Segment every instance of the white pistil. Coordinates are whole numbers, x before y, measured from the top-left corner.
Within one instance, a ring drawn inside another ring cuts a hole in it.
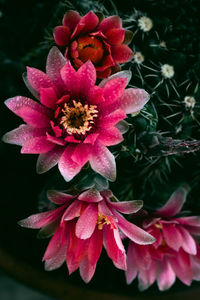
[[[138,26],[143,32],[147,32],[151,30],[153,26],[153,23],[151,19],[145,16],[141,17],[138,20]]]
[[[145,59],[141,52],[135,52],[133,56],[133,58],[135,62],[135,63],[140,64],[142,64],[143,63]]]
[[[196,103],[196,101],[194,97],[192,96],[185,96],[183,101],[185,105],[186,109],[193,109]]]
[[[166,79],[171,79],[174,75],[175,73],[174,68],[173,66],[168,64],[165,64],[161,66],[161,72],[162,76]]]

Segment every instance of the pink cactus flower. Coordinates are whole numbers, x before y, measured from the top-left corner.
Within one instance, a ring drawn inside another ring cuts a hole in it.
[[[195,235],[200,236],[200,217],[194,216],[176,216],[180,211],[185,201],[187,192],[186,188],[182,187],[175,191],[166,204],[155,212],[152,216],[147,216],[143,218],[142,227],[144,229],[156,238],[156,242],[151,245],[141,246],[130,241],[127,256],[127,268],[126,275],[127,283],[131,283],[134,278],[138,276],[140,290],[145,290],[157,280],[158,287],[161,291],[169,289],[174,284],[176,277],[186,285],[190,285],[193,280],[200,280],[200,247],[192,236]]]
[[[122,22],[119,16],[112,16],[105,18],[103,18],[90,11],[85,16],[81,17],[77,11],[68,11],[63,18],[62,25],[54,28],[54,38],[57,45],[65,47],[65,55],[71,62],[73,66],[77,69],[84,64],[87,60],[91,60],[97,71],[97,76],[100,78],[106,78],[114,71],[119,68],[119,64],[124,63],[131,59],[133,54],[132,50],[126,45],[131,41],[132,33],[123,29],[122,26]]]
[[[28,67],[25,81],[29,89],[40,101],[40,103],[26,97],[19,96],[8,99],[5,103],[7,107],[27,123],[20,126],[4,135],[3,140],[8,143],[16,144],[22,146],[21,153],[31,153],[40,154],[37,163],[37,173],[43,173],[47,171],[58,163],[58,168],[66,181],[70,181],[82,168],[89,161],[92,169],[109,180],[114,181],[116,176],[116,170],[115,159],[112,153],[105,147],[119,144],[123,139],[122,135],[127,129],[127,124],[123,119],[127,117],[126,114],[133,113],[141,110],[148,100],[149,96],[143,89],[125,88],[131,76],[129,71],[119,72],[104,80],[99,85],[95,85],[96,79],[96,71],[93,64],[89,61],[82,65],[76,72],[70,62],[65,59],[57,48],[53,47],[50,51],[47,59],[46,74],[37,69]]]
[[[41,228],[39,234],[43,236],[48,236],[53,235],[47,248],[43,258],[46,270],[52,270],[60,267],[66,259],[68,269],[70,274],[79,268],[81,277],[85,282],[89,282],[94,274],[97,262],[100,256],[103,244],[114,265],[119,269],[126,270],[126,255],[124,247],[121,240],[120,233],[132,240],[135,243],[142,245],[150,244],[156,240],[151,235],[135,225],[127,221],[120,213],[128,214],[137,212],[141,208],[143,204],[141,200],[125,202],[118,202],[113,196],[111,191],[105,190],[100,192],[93,188],[83,191],[79,195],[73,196],[62,192],[54,191],[48,191],[48,197],[51,202],[62,206],[49,211],[33,215],[24,220],[20,221],[20,226],[31,228]],[[112,198],[116,201],[112,202]]]

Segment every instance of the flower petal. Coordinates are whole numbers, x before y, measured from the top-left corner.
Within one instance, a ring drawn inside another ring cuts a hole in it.
[[[41,88],[40,91],[40,100],[43,105],[50,108],[55,108],[55,105],[58,99],[57,98],[55,91],[53,87],[48,87],[50,88]]]
[[[90,149],[90,145],[83,143],[85,144],[81,143],[77,145],[71,157],[72,160],[79,165],[83,166],[84,165],[86,164],[89,159],[91,150]]]
[[[116,166],[115,159],[113,155],[106,147],[101,144],[96,142],[94,146],[93,146],[91,150],[92,150],[91,156],[89,161],[92,169],[96,172],[100,174],[106,178],[111,181],[115,181],[116,175]]]
[[[73,31],[80,20],[81,18],[80,14],[77,11],[69,10],[64,16],[62,21],[63,25],[69,27],[71,32],[73,32]]]
[[[168,246],[176,251],[179,251],[179,248],[182,246],[183,242],[182,236],[179,230],[179,228],[177,228],[175,224],[172,224],[162,223],[163,231],[163,235],[166,242]]]
[[[115,127],[111,127],[109,128],[101,128],[97,131],[99,135],[98,139],[103,145],[108,146],[116,145],[122,142],[123,141],[123,137],[120,131]]]
[[[187,193],[187,189],[183,187],[181,187],[175,191],[171,196],[170,198],[164,206],[157,210],[156,215],[161,216],[170,217],[174,216],[178,213],[179,213],[186,199]]]
[[[33,89],[38,92],[40,92],[40,88],[45,88],[54,86],[53,85],[53,84],[49,77],[43,72],[35,68],[29,67],[27,67],[27,78],[28,82]]]
[[[54,39],[57,45],[60,46],[64,46],[68,44],[70,39],[70,35],[71,35],[69,27],[63,26],[57,26],[56,28],[55,26],[53,33]]]
[[[175,258],[171,257],[170,258],[170,263],[176,275],[184,284],[189,285],[191,284],[192,280],[193,274],[190,262],[190,255],[181,249]]]
[[[120,108],[123,109],[126,114],[135,113],[141,110],[148,101],[149,99],[149,95],[145,90],[141,89],[139,89],[129,88],[124,91],[124,93],[118,102]]]
[[[129,222],[119,214],[117,213],[115,213],[116,216],[118,221],[118,226],[123,233],[131,240],[136,243],[142,245],[153,244],[151,243],[155,242],[155,238],[151,235],[142,229],[135,225]],[[114,213],[114,211],[112,212]]]
[[[64,85],[60,72],[62,68],[67,62],[67,60],[66,59],[58,49],[58,48],[54,46],[51,49],[49,52],[47,59],[46,68],[46,72],[47,74],[54,84],[56,88],[56,93],[57,91],[58,96],[63,96],[59,93],[64,90]]]
[[[133,56],[133,52],[127,45],[123,44],[121,45],[113,45],[111,48],[111,53],[114,60],[117,64],[123,63],[129,61]]]
[[[43,257],[42,261],[48,260],[49,259],[56,255],[57,251],[58,252],[62,242],[63,230],[63,229],[60,225],[56,231],[50,241]]]
[[[129,214],[138,212],[143,206],[143,201],[141,200],[124,201],[120,202],[112,202],[107,200],[110,206],[122,213],[125,214]]]
[[[124,91],[127,84],[127,79],[125,78],[115,78],[109,81],[108,81],[104,87],[104,92],[105,104],[108,105],[114,102],[124,94]]]
[[[78,94],[79,96],[79,88],[80,84],[79,82],[79,78],[76,71],[75,70],[72,66],[70,62],[68,61],[66,65],[61,69],[61,75],[63,82],[64,80],[65,88],[73,98],[73,95],[75,98]]]
[[[91,11],[86,14],[86,15],[81,18],[74,31],[71,37],[72,38],[73,38],[81,33],[82,35],[92,31],[95,29],[99,22],[99,20],[97,16]]]
[[[122,120],[127,117],[123,110],[122,109],[118,109],[108,115],[105,115],[107,116],[101,118],[100,120],[99,118],[99,126],[101,127],[103,127],[107,128],[107,127],[115,125]]]
[[[88,61],[82,65],[79,69],[77,73],[77,76],[79,76],[80,86],[81,87],[80,92],[81,96],[87,96],[91,88],[92,89],[94,87],[96,80],[96,71],[94,66],[91,61]]]
[[[187,230],[181,226],[178,227],[180,234],[181,232],[182,238],[182,248],[188,253],[192,255],[196,255],[197,253],[197,249],[195,240],[193,238]]]
[[[75,177],[80,171],[82,167],[82,165],[80,165],[75,162],[71,159],[71,157],[74,151],[76,146],[72,145],[68,145],[62,155],[58,163],[58,167],[62,175],[66,181],[69,181]]]
[[[46,132],[46,128],[34,128],[28,125],[21,124],[18,128],[6,133],[2,138],[2,140],[6,143],[14,144],[22,146],[23,144],[32,138],[37,137],[45,136]]]
[[[129,243],[127,255],[127,270],[125,274],[126,276],[126,280],[127,284],[129,284],[136,278],[138,270],[137,267],[135,263],[135,259],[133,253],[134,255],[133,251],[133,247],[135,247],[134,243],[130,242]]]
[[[157,279],[159,290],[162,291],[169,289],[174,283],[176,279],[176,276],[171,266],[167,260],[165,259],[162,261],[157,263],[158,269],[158,277]]]
[[[89,261],[87,257],[85,257],[82,261],[80,265],[80,275],[82,279],[83,279],[85,283],[88,283],[92,278],[95,272],[96,266],[97,265],[92,265]]]
[[[75,196],[68,194],[65,193],[60,191],[54,190],[48,190],[47,192],[47,196],[50,201],[56,204],[61,205],[68,203],[70,204],[71,202],[75,197]]]
[[[21,153],[29,153],[34,154],[45,153],[53,149],[54,148],[54,144],[53,143],[48,141],[46,137],[36,137],[29,140],[25,143],[24,142],[23,146],[21,150]]]
[[[80,201],[75,200],[66,210],[62,217],[62,221],[68,221],[78,217],[79,216],[80,216],[81,209],[82,207],[82,203],[78,202]]]
[[[122,44],[124,40],[125,34],[125,30],[120,28],[113,28],[111,29],[106,32],[107,42],[112,45]]]
[[[98,30],[104,32],[102,33],[106,33],[109,29],[110,30],[114,28],[121,28],[122,26],[122,22],[119,16],[115,15],[116,16],[111,16],[104,19],[102,21],[98,27]]]
[[[25,97],[19,96],[11,98],[10,98],[5,101],[5,105],[12,111],[30,125],[37,128],[48,127],[49,125],[50,118],[49,118],[51,113],[49,109],[44,107],[31,99]]]
[[[130,81],[132,76],[132,72],[129,70],[125,70],[127,71],[121,71],[112,75],[105,79],[100,82],[99,87],[103,88],[107,83],[113,79],[118,78],[126,78],[127,80],[127,86]]]
[[[81,239],[88,239],[93,233],[95,229],[97,222],[97,217],[98,213],[97,206],[92,204],[91,204],[86,207],[86,208],[82,213],[79,218],[76,224],[75,232],[77,237]]]
[[[96,265],[97,262],[100,256],[102,250],[103,242],[103,231],[98,229],[99,228],[95,228],[95,230],[90,239],[88,249],[88,260],[92,265]]]
[[[95,188],[92,188],[88,190],[81,193],[78,197],[78,198],[80,201],[84,201],[94,203],[100,202],[103,199],[101,195]]]
[[[36,170],[38,174],[41,174],[46,172],[55,166],[58,162],[60,158],[63,153],[64,149],[63,147],[59,146],[56,145],[54,148],[46,153],[44,153],[40,154],[37,161]]]

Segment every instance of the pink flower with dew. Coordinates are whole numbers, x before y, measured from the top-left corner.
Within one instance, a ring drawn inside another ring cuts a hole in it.
[[[119,64],[129,61],[133,55],[133,51],[126,45],[130,43],[133,33],[122,28],[122,22],[119,16],[112,16],[105,18],[101,15],[93,13],[92,11],[88,12],[85,16],[81,17],[77,11],[73,11],[71,10],[66,13],[63,18],[62,25],[54,28],[54,37],[55,41],[58,46],[64,47],[65,55],[71,62],[73,66],[77,69],[84,64],[87,60],[91,60],[95,66],[98,78],[106,78],[113,72],[120,68]]]
[[[81,277],[85,282],[89,282],[94,274],[97,262],[100,256],[103,244],[114,265],[119,269],[126,270],[126,253],[120,235],[121,233],[135,243],[142,245],[153,243],[155,240],[151,235],[135,225],[127,221],[120,213],[127,214],[134,213],[141,209],[143,202],[140,200],[125,202],[119,202],[113,197],[112,192],[108,190],[98,191],[94,188],[83,191],[78,195],[74,196],[58,191],[48,191],[48,199],[61,207],[45,212],[33,215],[19,222],[21,226],[31,228],[41,228],[39,235],[48,236],[53,235],[50,241],[43,258],[46,270],[53,270],[58,268],[66,261],[68,269],[70,274],[79,268]],[[112,202],[113,198],[116,202]]]
[[[66,181],[70,181],[82,168],[88,161],[93,170],[110,180],[114,181],[116,177],[116,167],[114,155],[106,148],[119,143],[123,140],[122,134],[127,130],[127,124],[124,120],[128,114],[140,111],[149,99],[149,95],[144,90],[131,88],[125,89],[131,77],[131,73],[127,71],[120,72],[102,81],[99,85],[95,85],[96,79],[96,71],[93,64],[89,61],[82,65],[76,72],[70,62],[65,59],[57,48],[53,47],[50,51],[47,59],[46,74],[37,69],[28,67],[25,82],[30,90],[40,102],[40,103],[26,97],[19,96],[6,100],[5,105],[27,123],[5,134],[3,138],[4,142],[15,144],[22,146],[21,153],[31,153],[40,154],[37,163],[37,172],[42,173],[46,172],[57,164],[60,171]]]
[[[200,236],[200,217],[194,216],[188,216],[180,217],[176,216],[180,211],[185,201],[187,193],[187,190],[184,186],[174,192],[166,204],[155,212],[153,215],[144,217],[141,227],[151,234],[156,238],[156,242],[151,245],[141,246],[130,241],[127,256],[127,268],[126,275],[127,283],[130,283],[138,276],[140,290],[145,290],[157,280],[158,287],[161,291],[169,289],[174,284],[176,277],[186,285],[190,285],[193,280],[200,280],[200,247],[192,236]]]

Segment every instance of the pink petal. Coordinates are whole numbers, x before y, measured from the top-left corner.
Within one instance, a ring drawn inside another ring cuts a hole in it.
[[[50,110],[44,107],[31,99],[24,97],[20,96],[16,96],[18,97],[11,98],[5,101],[5,105],[12,111],[17,115],[22,118],[25,122],[32,126],[36,128],[48,127],[49,126],[50,118],[49,118],[51,114]]]
[[[21,124],[18,128],[6,133],[2,138],[3,141],[7,143],[19,145],[21,146],[26,142],[32,138],[36,137],[45,136],[46,132],[46,128],[34,128],[28,125]]]
[[[167,260],[166,259],[156,265],[158,265],[158,277],[157,279],[159,290],[162,291],[169,289],[174,283],[176,278],[175,274],[171,266]]]
[[[62,215],[64,207],[60,207],[46,212],[35,214],[32,215],[27,218],[20,221],[17,223],[23,227],[37,229],[45,226],[53,222],[58,219]]]
[[[79,218],[76,224],[76,230],[75,228],[76,235],[78,238],[83,239],[88,239],[93,233],[95,229],[97,222],[97,217],[98,213],[97,206],[92,204],[91,204],[86,207],[86,208],[82,213]]]
[[[177,228],[175,224],[168,224],[166,223],[161,225],[163,225],[163,235],[166,242],[168,246],[176,251],[179,251],[179,249],[182,245],[183,243],[182,235],[180,233],[179,228]]]
[[[130,89],[126,89],[124,93],[118,102],[119,106],[126,114],[135,113],[141,110],[148,101],[149,99],[149,95],[145,90],[141,89],[140,89],[128,88]]]
[[[97,262],[100,256],[102,250],[103,242],[103,231],[96,228],[90,239],[89,245],[88,248],[88,261],[89,261],[91,265],[96,265]]]
[[[127,266],[126,265],[126,257],[125,250],[121,242],[120,247],[119,246],[116,241],[116,236],[117,232],[119,234],[117,229],[110,229],[109,226],[104,226],[104,230],[105,238],[104,237],[105,246],[108,256],[111,258],[115,266],[120,269],[125,270],[126,270]]]
[[[107,82],[107,83],[104,87],[104,96],[106,105],[108,105],[114,102],[123,95],[124,95],[124,91],[127,83],[127,79],[125,78],[115,78]]]
[[[130,242],[129,243],[127,255],[127,270],[125,274],[126,276],[126,280],[127,284],[129,284],[136,278],[138,270],[137,267],[135,263],[135,259],[133,253],[134,255],[133,251],[133,247],[135,247],[134,243]]]
[[[45,261],[45,270],[48,271],[49,271],[57,269],[62,266],[62,265],[65,261],[66,258],[67,244],[63,244],[59,249],[55,255],[51,258]]]
[[[121,28],[122,26],[122,22],[119,16],[115,15],[117,16],[111,16],[104,19],[103,20],[98,27],[98,30],[104,32],[102,33],[106,33],[109,29],[110,30],[114,28]]]
[[[36,170],[38,174],[41,174],[46,172],[56,165],[58,162],[64,150],[64,148],[60,146],[55,146],[53,149],[46,153],[44,153],[40,154],[37,161]]]
[[[92,134],[88,135],[84,141],[84,143],[88,144],[92,144],[93,145],[96,141],[98,137],[99,134],[97,133]]]
[[[67,204],[71,204],[72,200],[76,197],[75,196],[68,194],[65,193],[60,191],[52,190],[48,190],[47,192],[47,196],[50,201],[56,204],[60,205]]]
[[[90,149],[90,145],[81,143],[76,146],[75,150],[72,155],[71,158],[76,164],[77,162],[77,164],[82,166],[86,164],[89,159],[91,150]]]
[[[55,91],[53,87],[48,87],[50,88],[41,88],[40,91],[40,99],[42,104],[47,107],[51,108],[55,108],[55,105],[58,99],[57,98]]]
[[[181,226],[178,227],[178,228],[182,236],[182,248],[188,253],[192,255],[196,255],[197,253],[197,249],[195,240],[193,238],[188,231]]]
[[[59,146],[64,146],[66,145],[66,141],[62,138],[53,136],[47,133],[46,132],[46,137],[48,141],[53,143],[54,144],[61,145]]]
[[[94,66],[91,61],[88,61],[82,65],[79,69],[77,73],[77,76],[79,76],[80,86],[81,87],[80,91],[80,95],[84,97],[84,96],[86,97],[91,89],[94,87],[96,80],[96,70]]]
[[[109,30],[106,32],[107,41],[108,43],[113,45],[122,44],[124,40],[125,34],[125,30],[123,29],[118,28],[114,28]]]
[[[116,220],[115,216],[113,216],[113,214],[111,210],[107,205],[105,200],[103,200],[99,202],[98,205],[98,209],[99,213],[108,217],[109,216],[113,218],[113,220]]]
[[[46,71],[47,74],[57,88],[56,91],[60,98],[61,95],[62,97],[61,93],[64,89],[64,85],[60,72],[62,68],[67,62],[67,60],[66,59],[58,49],[58,48],[54,46],[50,50],[47,58]]]
[[[78,23],[80,21],[81,17],[77,11],[69,10],[64,16],[62,21],[63,25],[70,28],[71,32],[72,32]]]
[[[199,281],[200,279],[200,263],[198,262],[194,259],[192,258],[194,257],[189,258],[191,259],[191,268],[193,272],[193,280],[195,280]]]
[[[53,257],[59,250],[62,242],[63,230],[63,229],[60,225],[53,236],[50,241],[44,255],[42,260],[44,261],[49,259]]]
[[[72,160],[71,157],[74,151],[76,146],[72,145],[68,145],[65,150],[60,159],[58,163],[58,167],[62,175],[66,181],[69,181],[74,178],[74,176],[78,174],[80,171],[82,167],[82,165],[79,165]]]
[[[68,44],[70,39],[70,35],[71,35],[69,27],[63,26],[57,26],[56,28],[55,26],[53,33],[55,41],[58,46],[64,46]]]
[[[82,207],[82,203],[78,202],[80,201],[74,200],[71,205],[67,208],[62,217],[62,221],[68,221],[76,218],[80,216],[81,209]]]
[[[165,205],[161,208],[157,210],[156,215],[161,216],[170,217],[174,216],[178,213],[179,213],[186,199],[187,194],[187,190],[185,188],[181,187],[175,191]]]
[[[100,119],[99,120],[99,126],[101,127],[105,127],[106,129],[109,125],[109,127],[115,125],[120,121],[127,117],[123,110],[119,109],[116,110],[112,113],[103,117]]]
[[[101,128],[97,131],[99,135],[98,141],[99,140],[103,145],[107,146],[110,146],[118,144],[122,142],[123,141],[123,137],[120,131],[115,127],[111,127],[109,128]]]
[[[116,175],[116,168],[115,159],[113,155],[106,147],[101,144],[96,142],[92,149],[91,150],[91,156],[89,161],[92,169],[96,172],[100,174],[106,178],[111,181],[115,181]]]
[[[198,227],[196,228],[200,227],[200,217],[198,216],[191,216],[187,217],[181,217],[177,219],[175,220],[177,220],[179,224],[191,226]],[[199,229],[200,231],[200,228]]]
[[[68,63],[61,69],[61,77],[64,82],[65,86],[65,88],[69,93],[72,97],[77,97],[75,96],[79,95],[79,88],[80,84],[79,82],[79,78],[76,71],[75,70],[72,66],[70,62],[66,62]]]
[[[157,263],[156,261],[152,261],[151,266],[150,265],[149,269],[145,270],[144,269],[139,271],[138,278],[139,283],[138,287],[140,291],[144,291],[145,290],[155,282],[157,274]]]
[[[46,137],[36,137],[29,140],[25,143],[24,144],[21,150],[21,153],[33,153],[31,154],[45,153],[53,149],[54,148],[54,144],[53,143],[48,141]]]
[[[129,61],[133,56],[133,52],[127,45],[123,44],[121,45],[113,45],[111,48],[111,53],[113,58],[115,62],[116,63],[120,64]]]
[[[83,279],[85,283],[88,283],[92,278],[95,272],[96,266],[97,265],[92,265],[89,261],[87,257],[85,257],[82,261],[80,265],[80,275],[82,279]]]
[[[27,72],[24,72],[22,75],[23,80],[26,86],[30,92],[36,99],[40,100],[40,95],[39,91],[37,91],[34,89],[32,87],[29,83],[27,77]]]
[[[139,245],[135,244],[130,241],[130,244],[134,244],[132,246],[132,254],[134,258],[136,266],[139,271],[144,270],[149,270],[150,266],[152,262],[151,254],[149,250],[149,246]]]
[[[131,240],[136,243],[142,245],[153,244],[151,243],[155,242],[155,238],[142,229],[135,225],[129,222],[120,215],[117,213],[114,214],[116,215],[118,222],[118,226],[123,233]]]
[[[90,104],[97,104],[105,101],[104,97],[103,96],[103,88],[102,88],[98,86],[94,86],[93,88],[88,91],[87,99]]]
[[[103,199],[101,195],[96,189],[92,188],[90,189],[89,189],[81,193],[78,197],[78,198],[80,201],[84,201],[94,203],[100,202]]]
[[[135,200],[131,201],[115,202],[108,201],[109,205],[120,212],[124,214],[128,214],[135,213],[140,210],[143,206],[143,201],[141,200]]]
[[[27,67],[27,78],[28,82],[32,88],[38,92],[40,92],[40,88],[45,88],[52,87],[53,85],[53,84],[49,77],[43,72],[37,69],[29,67]]]
[[[82,35],[90,32],[94,30],[98,24],[99,23],[99,19],[98,18],[94,13],[90,11],[85,16],[81,18],[74,31],[71,37],[72,38],[73,38],[81,33]]]
[[[132,76],[132,75],[131,71],[129,71],[125,70],[127,71],[122,71],[114,74],[105,79],[100,82],[99,87],[103,88],[108,82],[116,78],[126,78],[127,80],[127,86],[130,81]]]
[[[190,262],[190,258],[189,254],[185,252],[181,249],[177,255],[176,258],[170,258],[170,263],[176,275],[184,284],[189,285],[191,284],[192,280],[193,274]]]

